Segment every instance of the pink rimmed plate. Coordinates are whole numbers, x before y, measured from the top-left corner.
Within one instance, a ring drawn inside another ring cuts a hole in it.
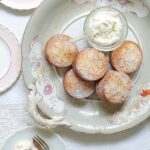
[[[24,10],[28,10],[37,8],[41,3],[43,0],[1,0],[1,3],[8,7],[13,8],[11,9]]]
[[[4,26],[0,25],[0,93],[1,93],[5,91],[13,85],[19,76],[21,68],[21,59],[22,61],[21,55],[21,51],[19,43],[12,33],[6,28]]]

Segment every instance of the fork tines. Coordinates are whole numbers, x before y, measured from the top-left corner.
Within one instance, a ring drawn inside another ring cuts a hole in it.
[[[49,147],[43,139],[42,139],[37,135],[33,137],[33,142],[37,147],[38,148],[40,149],[38,150],[49,150]]]

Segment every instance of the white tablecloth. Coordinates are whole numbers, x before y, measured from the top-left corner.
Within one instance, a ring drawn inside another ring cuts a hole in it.
[[[69,150],[136,150],[150,150],[150,118],[138,126],[123,132],[110,135],[96,135],[80,134],[64,128],[59,129],[55,130],[60,134],[63,139]],[[0,143],[2,143],[5,138],[10,134],[16,131],[17,129],[24,128],[25,126],[34,124],[32,119],[27,111],[27,90],[23,80],[22,75],[21,76],[14,86],[7,92],[0,96]],[[15,35],[21,44],[22,37],[27,23],[33,11],[24,12],[20,12],[6,8],[0,5],[0,23],[10,29]]]

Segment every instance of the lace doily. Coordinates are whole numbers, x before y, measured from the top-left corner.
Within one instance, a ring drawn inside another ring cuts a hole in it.
[[[6,138],[18,130],[22,129],[28,126],[30,126],[34,123],[32,118],[30,116],[27,110],[27,103],[23,103],[25,104],[12,104],[4,105],[0,105],[0,144],[2,144],[6,139]]]

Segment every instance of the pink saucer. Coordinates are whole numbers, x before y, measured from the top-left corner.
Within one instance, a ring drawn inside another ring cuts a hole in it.
[[[28,10],[36,8],[40,5],[43,0],[1,0],[0,4],[1,3],[4,4],[4,5],[13,9],[22,10]]]
[[[0,93],[1,93],[5,91],[11,87],[15,82],[18,78],[20,74],[21,66],[22,57],[21,56],[21,49],[19,43],[15,37],[8,29],[1,25],[0,26]]]

